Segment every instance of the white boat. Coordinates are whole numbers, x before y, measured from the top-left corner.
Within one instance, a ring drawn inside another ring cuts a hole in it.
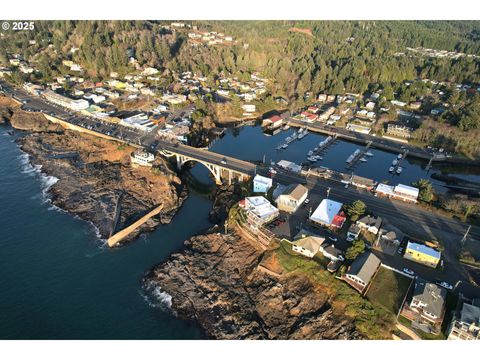
[[[403,155],[402,154],[398,154],[397,159],[401,159]]]
[[[392,163],[393,166],[397,165],[398,161],[397,159],[394,159]]]
[[[394,167],[392,165],[389,169],[389,172],[393,172],[394,171]]]
[[[323,160],[323,157],[318,155],[314,157],[318,158],[316,159],[319,160]]]
[[[359,161],[363,162],[367,162],[367,159],[364,157],[363,157],[359,159],[361,160]]]
[[[309,151],[308,151],[307,155],[310,156],[314,155],[313,154],[313,151],[311,150]]]
[[[318,147],[316,147],[315,146],[314,151],[318,151]]]
[[[282,145],[280,145],[276,147],[276,150],[281,150],[282,149]]]
[[[284,144],[280,147],[282,147],[282,149],[286,149],[288,146],[288,144]]]
[[[308,158],[307,156],[307,160],[309,160],[311,162],[316,162],[318,160],[317,157],[313,156],[309,156]]]
[[[403,170],[402,167],[398,167],[396,171],[397,174],[400,174],[402,171]]]
[[[365,153],[365,155],[370,157],[373,156],[373,153],[372,153],[368,151],[368,152]]]
[[[288,124],[284,126],[283,129],[284,130],[289,130],[290,128],[290,127]]]

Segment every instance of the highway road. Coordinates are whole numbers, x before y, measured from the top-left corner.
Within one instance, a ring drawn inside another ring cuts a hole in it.
[[[121,126],[97,119],[79,115],[72,111],[66,110],[60,106],[48,102],[43,98],[28,93],[22,89],[18,89],[4,82],[0,81],[3,91],[8,95],[23,103],[22,109],[32,112],[41,112],[54,116],[72,124],[119,139],[128,143],[143,147],[147,150],[154,152],[162,150],[166,150],[198,159],[228,169],[249,175],[254,175],[256,167],[254,164],[231,157],[205,150],[167,140],[162,140],[157,134],[156,129],[153,129],[151,133],[146,133],[138,129],[133,129]],[[178,110],[168,116],[172,119],[180,118],[192,110],[192,104],[186,107]]]

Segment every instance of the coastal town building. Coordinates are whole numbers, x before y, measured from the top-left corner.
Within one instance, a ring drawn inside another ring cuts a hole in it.
[[[277,164],[279,167],[285,170],[295,173],[300,173],[302,169],[303,168],[299,165],[293,162],[285,160],[280,160]]]
[[[290,184],[276,199],[276,203],[279,210],[291,213],[295,212],[301,205],[306,199],[308,195],[308,189],[304,186],[300,184]]]
[[[379,183],[376,188],[376,194],[390,198],[392,198],[408,202],[416,203],[418,201],[419,189],[417,188],[401,184],[394,186],[389,185],[381,183]]]
[[[463,303],[460,310],[455,313],[449,328],[448,340],[480,340],[480,299],[475,299],[472,301]]]
[[[433,268],[436,268],[441,258],[441,253],[435,249],[425,245],[409,241],[405,251],[404,258],[426,265]]]
[[[50,90],[45,90],[42,95],[49,101],[56,104],[67,108],[72,110],[79,111],[89,108],[89,102],[84,99],[75,100],[61,95],[55,92]]]
[[[363,293],[368,285],[375,274],[381,263],[380,259],[371,252],[367,251],[358,256],[353,262],[351,266],[348,269],[344,276],[344,280],[358,291],[361,293]]]
[[[279,116],[278,115],[274,115],[262,121],[262,126],[265,127],[276,128],[280,127],[283,123],[283,119]]]
[[[361,227],[356,224],[351,224],[347,232],[347,236],[346,240],[348,241],[352,241],[356,239],[357,239],[360,234],[361,230]]]
[[[256,226],[261,226],[273,220],[279,216],[279,210],[270,203],[265,197],[262,196],[246,197],[245,200],[245,209],[251,223]]]
[[[297,240],[292,243],[292,250],[295,252],[307,257],[312,258],[319,252],[322,245],[325,241],[325,238],[316,236],[304,236],[306,237],[301,237]]]
[[[412,297],[409,306],[411,310],[420,316],[420,319],[414,318],[414,321],[419,322],[423,319],[432,324],[438,326],[442,323],[445,310],[446,290],[438,285],[428,282],[418,276],[415,281]],[[433,333],[436,330],[432,329]]]
[[[152,166],[155,159],[155,155],[146,151],[135,151],[131,156],[131,160],[132,164],[136,164],[138,165],[151,167]]]
[[[380,217],[375,217],[371,215],[368,215],[363,217],[356,221],[356,225],[361,229],[364,229],[369,232],[373,234],[377,235],[381,227],[382,223],[382,218]]]
[[[395,124],[391,123],[390,122],[387,126],[386,134],[392,136],[396,137],[405,138],[407,139],[411,137],[411,134],[413,129],[409,127],[402,125]]]
[[[267,193],[272,186],[273,182],[271,178],[265,177],[258,174],[254,177],[253,182],[253,192],[262,193]]]
[[[323,199],[319,205],[311,215],[309,219],[313,223],[323,226],[340,229],[346,221],[346,217],[342,210],[343,204],[329,199]]]

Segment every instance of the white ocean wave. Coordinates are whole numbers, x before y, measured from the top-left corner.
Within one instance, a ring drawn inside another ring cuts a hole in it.
[[[172,296],[162,289],[156,282],[152,280],[148,280],[145,285],[145,291],[142,296],[150,307],[164,309],[162,310],[167,310],[171,311],[172,301]]]

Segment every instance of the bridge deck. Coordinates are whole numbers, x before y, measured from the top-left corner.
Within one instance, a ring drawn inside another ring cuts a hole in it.
[[[197,160],[206,162],[220,167],[249,175],[253,175],[255,173],[256,165],[246,161],[241,160],[214,152],[186,145],[180,144],[176,146],[171,143],[161,141],[158,146],[172,153],[182,155],[193,158]]]

